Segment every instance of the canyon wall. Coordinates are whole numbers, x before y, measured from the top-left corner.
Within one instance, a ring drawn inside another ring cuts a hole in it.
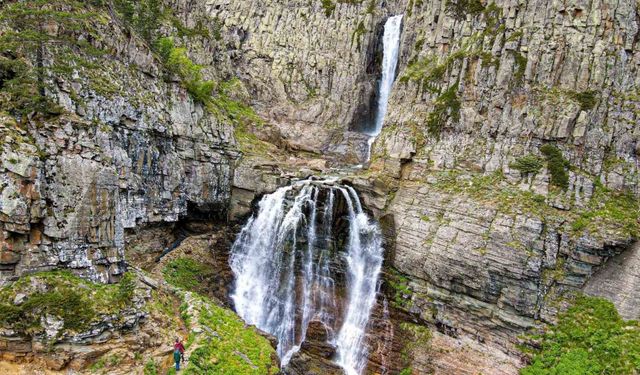
[[[68,37],[88,41],[72,58],[53,42],[44,50],[43,65],[67,65],[71,72],[51,73],[46,94],[59,108],[60,116],[44,118],[29,113],[18,122],[6,113],[1,116],[2,150],[0,224],[3,236],[0,240],[0,286],[28,272],[70,267],[89,279],[105,282],[124,271],[125,232],[152,224],[173,223],[193,212],[203,212],[224,218],[227,211],[234,161],[238,156],[232,125],[228,120],[218,118],[192,99],[183,86],[173,78],[166,79],[160,62],[146,41],[132,33],[100,9],[95,19],[82,30],[67,30],[63,21],[45,32],[54,42]],[[194,56],[213,56],[217,42],[202,37],[189,40]],[[211,77],[224,76],[224,66],[220,66]],[[77,12],[91,14],[96,11],[88,8]],[[99,22],[101,16],[110,19],[110,23]],[[91,54],[94,49],[100,51],[98,58]]]
[[[400,74],[392,95],[383,133],[375,144],[371,170],[378,174],[378,185],[388,185],[392,195],[386,202],[381,191],[366,187],[372,180],[356,182],[372,192],[369,202],[395,231],[390,264],[408,279],[406,286],[412,299],[401,307],[417,314],[454,336],[467,336],[515,354],[518,335],[544,322],[553,321],[566,293],[579,289],[610,257],[626,250],[638,235],[638,157],[639,153],[638,103],[638,10],[636,1],[588,2],[502,1],[457,7],[442,1],[415,1],[406,5]]]

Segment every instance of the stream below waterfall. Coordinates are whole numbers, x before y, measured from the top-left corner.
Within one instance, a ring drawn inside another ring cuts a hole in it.
[[[230,265],[235,277],[235,287],[232,297],[237,313],[247,322],[278,338],[277,350],[282,367],[286,367],[304,343],[311,323],[322,326],[326,331],[326,342],[336,350],[331,359],[349,375],[360,375],[366,369],[369,349],[365,337],[372,309],[375,303],[379,276],[383,260],[382,236],[377,223],[364,211],[357,193],[351,186],[339,184],[336,179],[309,179],[291,184],[263,197],[256,212],[242,229],[231,249]],[[391,16],[384,25],[382,76],[379,85],[375,120],[365,132],[370,136],[369,149],[382,128],[389,96],[395,77],[399,50],[402,16]]]

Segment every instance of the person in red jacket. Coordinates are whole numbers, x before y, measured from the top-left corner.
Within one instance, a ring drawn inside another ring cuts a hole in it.
[[[184,362],[184,356],[185,348],[183,344],[179,338],[176,338],[174,345],[174,353],[179,353],[180,359],[183,364]],[[178,361],[176,361],[176,369],[178,370],[179,368]]]

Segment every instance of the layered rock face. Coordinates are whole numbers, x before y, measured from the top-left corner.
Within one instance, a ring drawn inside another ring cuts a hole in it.
[[[257,130],[263,138],[281,142],[291,149],[317,152],[328,152],[330,156],[340,155],[341,161],[355,164],[362,162],[366,151],[366,137],[350,130],[357,130],[372,117],[377,78],[380,72],[380,37],[387,9],[378,6],[375,1],[347,1],[329,2],[296,0],[284,1],[244,1],[212,0],[206,2],[209,12],[237,35],[237,42],[231,46],[237,57],[236,71],[248,84],[254,96],[254,104],[257,111],[272,123],[273,129]]]
[[[220,120],[191,98],[178,82],[163,79],[162,67],[145,42],[113,21],[110,25],[95,22],[95,30],[78,31],[71,37],[92,41],[92,48],[109,51],[99,57],[100,69],[88,68],[73,60],[67,61],[73,73],[67,75],[52,76],[47,95],[61,106],[64,114],[54,119],[34,119],[18,124],[7,115],[1,118],[2,148],[2,185],[0,257],[0,285],[27,272],[57,268],[72,268],[92,280],[109,281],[113,275],[123,272],[125,231],[153,223],[172,223],[193,212],[203,212],[224,217],[229,196],[233,161],[238,157],[231,124]],[[192,41],[194,56],[212,54],[216,47],[207,39]],[[44,51],[44,64],[52,63],[58,51],[53,47]],[[48,31],[53,39],[68,32],[61,27]],[[225,74],[223,64],[217,74]]]
[[[370,191],[369,201],[388,224],[393,235],[391,265],[407,278],[406,286],[412,299],[400,307],[436,324],[441,331],[453,336],[465,335],[515,354],[516,336],[541,322],[550,322],[561,305],[558,296],[581,287],[608,258],[625,250],[637,235],[638,151],[638,88],[637,3],[632,1],[559,3],[535,1],[467,4],[460,2],[410,2],[405,9],[401,69],[389,106],[385,128],[375,146],[372,169],[380,174],[378,185],[389,185],[394,194],[385,202],[384,191],[371,186],[371,180],[362,183],[362,191]],[[560,162],[554,163],[548,150],[556,149]]]

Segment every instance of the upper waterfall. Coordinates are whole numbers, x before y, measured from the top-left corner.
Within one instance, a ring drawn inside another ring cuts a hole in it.
[[[350,375],[361,374],[366,366],[368,349],[364,339],[369,317],[376,298],[376,287],[383,259],[382,238],[377,225],[363,210],[358,195],[352,187],[339,185],[332,181],[304,180],[280,189],[262,198],[257,212],[245,225],[232,247],[230,263],[236,278],[235,290],[232,296],[237,313],[248,323],[278,337],[278,353],[285,367],[305,340],[310,321],[322,322],[329,332],[327,341],[337,349],[334,361]]]
[[[377,136],[381,131],[387,110],[389,97],[395,78],[396,71],[399,53],[401,30],[403,14],[390,17],[386,22],[384,27],[383,46],[382,78],[379,85],[376,115],[373,126],[367,133],[372,136]]]

